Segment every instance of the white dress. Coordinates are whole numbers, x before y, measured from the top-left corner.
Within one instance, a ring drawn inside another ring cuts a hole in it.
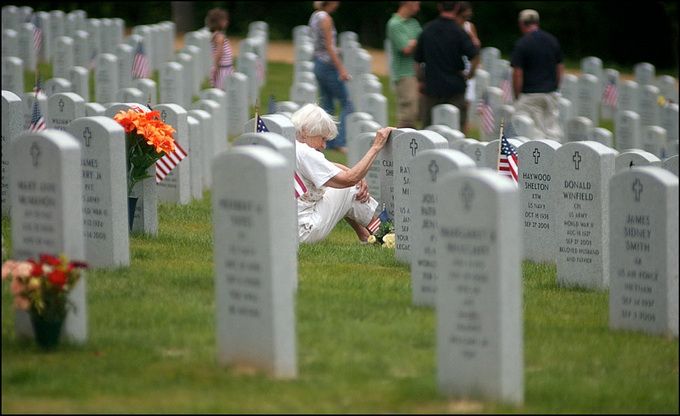
[[[371,197],[365,204],[355,199],[357,190],[356,186],[340,189],[323,186],[327,181],[341,172],[340,168],[326,159],[323,153],[316,150],[304,143],[296,142],[296,155],[297,171],[308,191],[297,199],[298,218],[298,238],[300,243],[310,243],[322,240],[330,233],[337,223],[345,217],[352,219],[365,226],[371,221],[378,206],[378,202]]]

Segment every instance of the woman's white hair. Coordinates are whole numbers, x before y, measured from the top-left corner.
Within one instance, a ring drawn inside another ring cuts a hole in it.
[[[328,140],[334,139],[338,133],[337,123],[332,116],[316,104],[308,103],[291,115],[291,119],[296,131],[296,137],[300,139],[304,139],[308,137],[317,136],[322,136]]]

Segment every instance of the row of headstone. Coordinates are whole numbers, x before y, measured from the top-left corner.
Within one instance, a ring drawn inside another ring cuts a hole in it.
[[[677,175],[677,155],[662,162],[653,155],[638,149],[620,153],[597,142],[576,142],[563,145],[550,140],[526,141],[510,139],[517,148],[521,166],[519,183],[522,211],[519,223],[524,225],[525,258],[541,262],[558,260],[558,281],[561,285],[603,289],[609,286],[609,233],[606,222],[609,209],[607,193],[612,175],[642,166],[661,166]],[[418,179],[414,177],[415,167],[403,163],[404,158],[409,159],[423,147],[417,139],[423,133],[409,129],[400,129],[395,131],[371,170],[378,170],[378,180],[368,182],[372,194],[380,195],[394,221],[397,238],[396,258],[407,261],[412,252],[418,252],[418,257],[411,257],[410,262],[413,275],[414,300],[430,295],[429,302],[433,302],[432,294],[437,292],[425,282],[424,276],[433,277],[431,268],[435,263],[432,258],[423,258],[423,251],[431,254],[435,251],[426,244],[433,241],[431,235],[422,232],[434,227],[431,218],[422,218],[413,213],[420,215],[433,212],[431,208],[419,206],[414,202],[404,201],[403,196],[416,194],[415,201],[433,202],[432,196],[423,197],[417,192],[426,192],[426,188],[417,181],[438,176],[439,168],[437,163],[430,163],[428,172],[421,166]],[[463,146],[458,148],[494,149],[492,160],[497,158],[498,143],[483,144],[469,139],[462,139]],[[467,156],[471,166],[490,167],[484,153],[474,154]],[[373,133],[359,134],[359,140],[366,149],[372,141]],[[400,140],[410,137],[414,139],[407,143]],[[442,140],[442,149],[446,149],[446,141]],[[378,186],[378,193],[371,188]],[[419,184],[412,188],[411,183]]]

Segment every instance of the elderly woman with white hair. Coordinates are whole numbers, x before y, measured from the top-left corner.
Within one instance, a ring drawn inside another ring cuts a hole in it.
[[[298,215],[298,238],[301,243],[310,243],[320,241],[326,237],[343,217],[352,227],[361,241],[366,241],[371,234],[366,227],[377,215],[378,202],[370,196],[365,178],[373,162],[385,144],[393,128],[387,127],[378,130],[372,145],[359,162],[351,168],[327,160],[322,152],[326,147],[326,143],[338,134],[338,129],[334,118],[316,104],[307,104],[290,116],[295,127],[297,140],[296,149],[296,169],[307,190],[297,201]]]

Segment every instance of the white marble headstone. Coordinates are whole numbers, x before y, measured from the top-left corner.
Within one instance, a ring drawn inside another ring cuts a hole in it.
[[[522,405],[524,398],[524,363],[522,301],[522,276],[521,269],[522,247],[520,233],[518,192],[513,184],[487,169],[474,169],[451,173],[442,178],[435,190],[439,197],[436,206],[438,231],[436,246],[437,291],[436,296],[437,383],[440,392],[449,397],[484,399]]]
[[[518,184],[524,243],[524,258],[536,262],[554,262],[556,249],[555,222],[556,208],[555,199],[555,190],[556,186],[554,165],[555,161],[555,152],[561,145],[555,141],[544,139],[542,140],[534,140],[524,143],[517,148],[519,164]]]
[[[578,286],[593,289],[605,289],[609,283],[609,233],[608,224],[609,202],[609,181],[614,172],[615,157],[616,151],[596,142],[590,141],[566,143],[555,151],[554,176],[556,213],[555,217],[556,231],[556,243],[557,283],[563,286]]]
[[[216,182],[212,193],[212,205],[215,275],[217,342],[217,360],[219,364],[260,369],[277,378],[296,378],[297,364],[295,318],[295,296],[291,285],[297,274],[296,248],[295,239],[280,231],[294,228],[289,222],[296,218],[293,205],[288,203],[291,196],[279,191],[290,186],[289,168],[284,158],[274,151],[265,147],[238,146],[218,155],[212,167],[212,177],[240,179]]]
[[[392,152],[394,163],[393,185],[394,189],[394,225],[396,241],[395,254],[397,259],[406,262],[410,262],[411,256],[411,245],[410,241],[412,218],[412,211],[410,206],[412,186],[411,182],[413,177],[409,165],[412,159],[423,151],[431,149],[448,149],[448,142],[438,133],[426,130],[406,131],[393,137]]]
[[[610,260],[611,276],[609,298],[609,328],[640,331],[652,334],[678,336],[678,177],[658,167],[642,167],[623,171],[615,175],[610,182]]]
[[[85,256],[83,237],[81,151],[79,143],[68,133],[51,129],[38,132],[24,132],[11,142],[9,152],[13,162],[10,167],[11,189],[11,202],[12,258],[17,259],[37,258],[42,253],[57,255],[64,254],[71,260],[84,260]],[[86,278],[84,272],[80,280],[67,296],[76,308],[68,310],[61,337],[71,342],[84,343],[87,338],[87,327]],[[33,333],[27,311],[17,311],[15,331],[19,337],[32,337]]]
[[[83,188],[83,225],[86,260],[90,266],[96,268],[130,266],[130,256],[126,179],[126,160],[125,133],[123,127],[110,118],[101,116],[79,118],[70,123],[66,130],[80,143],[82,151],[80,164]]]
[[[412,219],[411,241],[412,239],[411,260],[412,297],[414,305],[435,306],[437,282],[436,263],[436,245],[438,228],[436,205],[438,198],[435,187],[439,180],[448,173],[464,169],[471,169],[476,166],[470,158],[458,151],[450,149],[434,149],[424,151],[411,160],[410,167],[412,174],[413,183],[411,195]]]

